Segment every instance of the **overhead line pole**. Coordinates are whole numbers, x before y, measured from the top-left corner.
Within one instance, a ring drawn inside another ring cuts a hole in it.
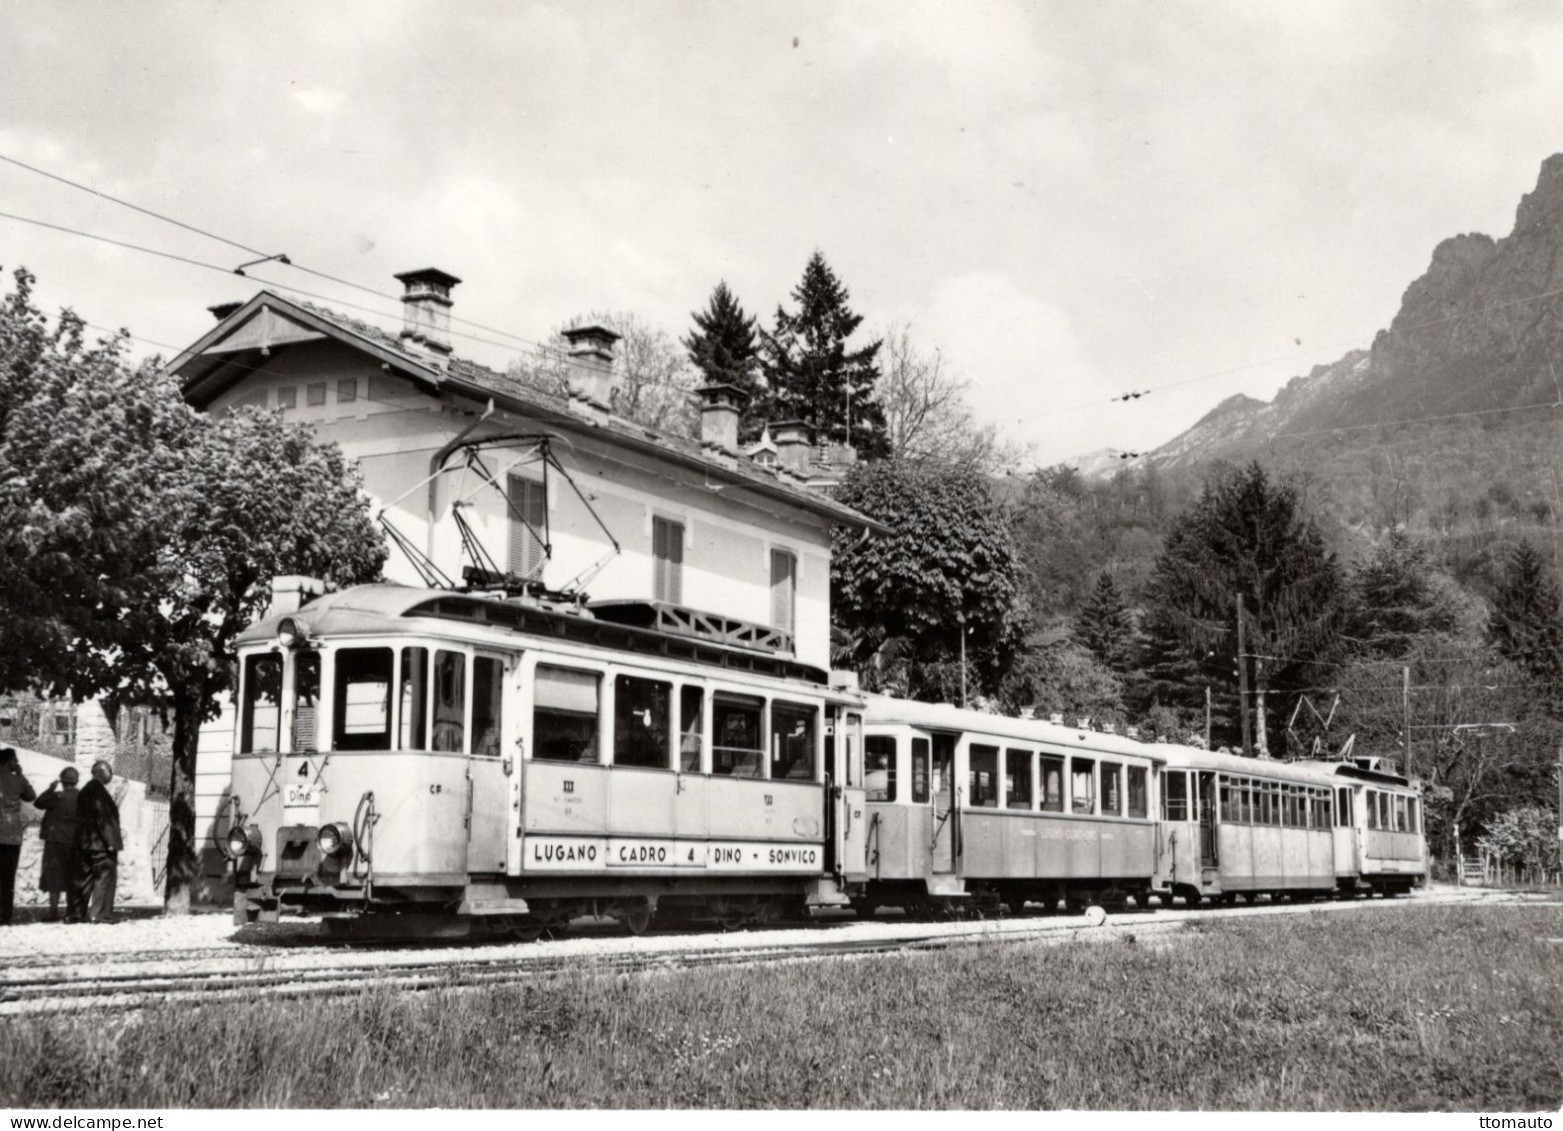
[[[1239,690],[1239,711],[1241,723],[1242,744],[1244,757],[1252,755],[1250,721],[1248,710],[1248,684],[1244,604],[1243,597],[1240,592],[1236,598],[1237,628],[1237,647]]]

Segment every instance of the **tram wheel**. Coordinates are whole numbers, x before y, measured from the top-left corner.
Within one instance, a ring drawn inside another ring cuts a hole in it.
[[[511,927],[509,933],[515,941],[527,943],[537,941],[541,936],[546,928],[546,924],[535,922],[521,923]]]
[[[643,935],[649,927],[653,916],[652,909],[645,903],[631,909],[619,916],[619,921],[630,935],[635,936]]]

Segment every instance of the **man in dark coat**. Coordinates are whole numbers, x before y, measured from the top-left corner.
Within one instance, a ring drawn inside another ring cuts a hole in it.
[[[77,853],[78,908],[86,922],[106,922],[112,920],[117,878],[117,856],[123,845],[117,803],[106,787],[113,775],[108,762],[97,761],[92,768],[92,781],[82,788],[78,796],[76,848]]]
[[[23,802],[34,800],[35,792],[22,773],[16,749],[10,747],[0,748],[0,925],[8,925],[12,921],[14,898],[15,877],[19,861],[25,823],[21,807]]]
[[[44,812],[40,832],[43,848],[39,889],[50,896],[50,921],[58,919],[60,894],[65,893],[67,905],[67,921],[74,922],[80,918],[75,863],[79,771],[73,766],[67,766],[61,773],[57,783],[52,783],[34,803],[34,807]]]

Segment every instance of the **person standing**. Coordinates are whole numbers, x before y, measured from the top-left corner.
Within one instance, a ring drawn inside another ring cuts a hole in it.
[[[9,925],[13,918],[15,883],[25,825],[22,803],[35,800],[35,792],[22,773],[16,749],[10,747],[0,748],[0,925]]]
[[[100,760],[92,766],[92,779],[80,791],[77,802],[77,827],[76,834],[78,910],[86,922],[104,922],[112,920],[117,879],[117,856],[123,845],[117,803],[106,787],[114,775],[108,763]]]
[[[61,773],[58,782],[52,783],[34,804],[44,815],[40,832],[43,843],[40,890],[48,893],[50,904],[49,919],[54,922],[59,916],[60,893],[66,894],[67,921],[75,922],[81,916],[75,878],[75,862],[79,771],[73,766],[68,766]]]

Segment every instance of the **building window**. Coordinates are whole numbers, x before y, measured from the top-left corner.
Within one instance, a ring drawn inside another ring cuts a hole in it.
[[[614,764],[666,770],[669,766],[672,683],[619,675],[615,681],[615,699]]]
[[[357,378],[342,378],[337,381],[337,404],[353,403],[357,398]]]
[[[866,739],[866,764],[865,783],[867,791],[866,800],[870,802],[894,802],[896,798],[896,740],[891,736],[873,735]]]
[[[789,551],[773,549],[771,553],[771,592],[772,626],[779,631],[791,635],[795,633],[796,580],[797,565],[795,556]]]
[[[326,405],[327,395],[327,385],[323,382],[308,384],[306,388],[306,404],[310,407],[320,407]]]
[[[684,524],[654,516],[653,523],[653,596],[655,600],[677,605],[682,604],[682,570],[684,539]]]
[[[284,410],[294,410],[297,405],[297,389],[293,386],[282,386],[277,389],[277,408]]]
[[[510,476],[509,481],[509,528],[508,569],[510,573],[527,578],[534,578],[540,575],[546,556],[546,549],[543,538],[547,520],[546,509],[546,490],[543,483],[518,476]]]
[[[598,711],[600,678],[596,673],[538,665],[534,679],[533,758],[540,760],[589,763],[597,762]]]

